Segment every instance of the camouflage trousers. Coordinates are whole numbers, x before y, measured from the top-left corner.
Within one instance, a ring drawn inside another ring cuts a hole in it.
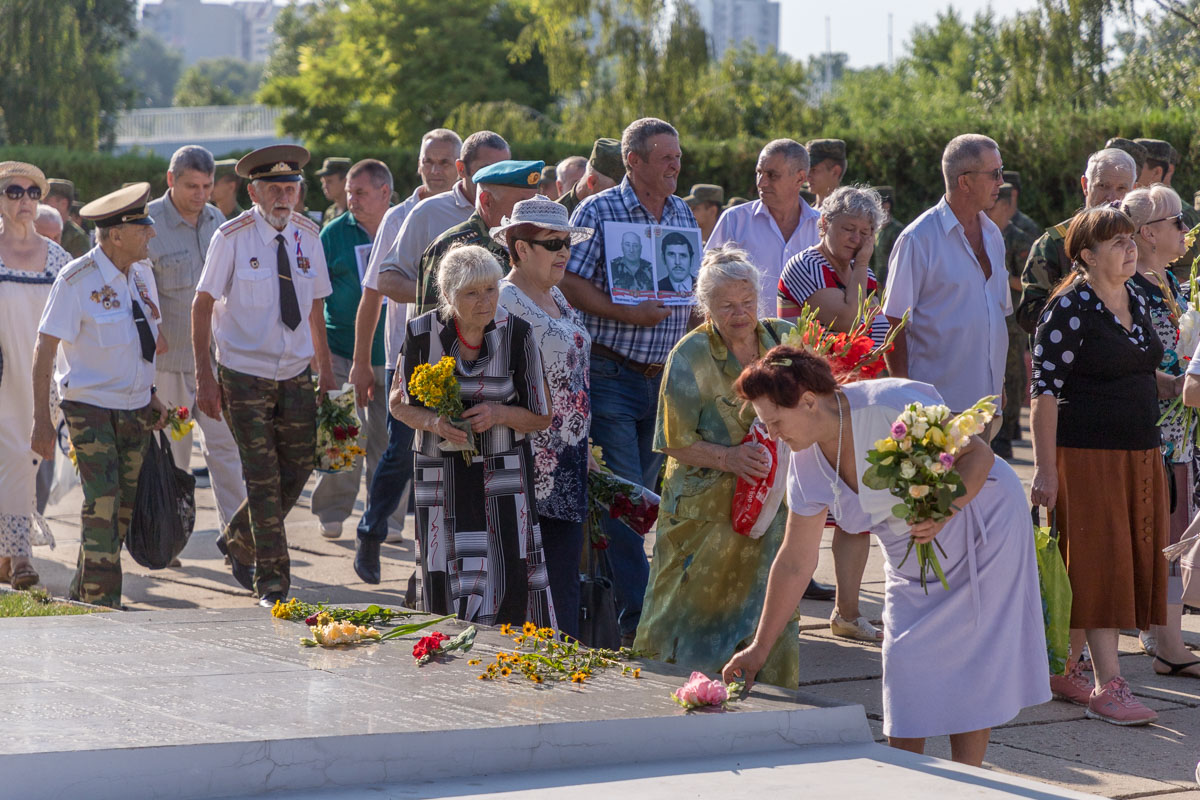
[[[997,437],[1011,442],[1018,440],[1020,433],[1020,413],[1023,402],[1029,391],[1029,379],[1026,373],[1025,353],[1028,347],[1028,336],[1015,321],[1014,316],[1008,316],[1007,323],[1009,342],[1006,359],[1004,384],[1006,399],[1002,414],[1002,423]]]
[[[72,599],[116,608],[120,606],[122,582],[120,558],[121,548],[129,528],[136,497],[138,481],[151,432],[152,416],[149,406],[133,410],[114,410],[64,399],[61,404],[74,450],[84,496],[81,515],[81,542],[76,572],[68,590]]]
[[[220,366],[217,375],[223,392],[224,412],[239,450],[247,495],[223,532],[229,555],[244,564],[255,566],[254,589],[259,596],[272,592],[288,593],[290,586],[290,567],[284,520],[299,498],[315,463],[316,407],[313,380],[307,369],[295,378],[279,381],[248,375]]]

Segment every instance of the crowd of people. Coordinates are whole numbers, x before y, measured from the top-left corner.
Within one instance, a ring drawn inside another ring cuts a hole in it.
[[[832,601],[832,634],[883,645],[885,732],[894,746],[920,752],[927,736],[949,735],[955,760],[981,764],[991,728],[1053,697],[1086,706],[1088,716],[1127,726],[1155,720],[1121,676],[1117,632],[1137,628],[1159,674],[1200,678],[1200,665],[1181,637],[1181,614],[1200,590],[1191,580],[1198,547],[1171,563],[1162,548],[1182,540],[1195,511],[1197,453],[1184,426],[1159,420],[1176,398],[1200,406],[1200,361],[1180,351],[1180,322],[1190,297],[1177,275],[1192,263],[1183,234],[1198,221],[1170,184],[1179,155],[1166,141],[1111,139],[1081,166],[1082,211],[1043,231],[1019,211],[1020,180],[990,137],[965,133],[942,153],[943,197],[907,226],[892,217],[893,187],[842,184],[849,158],[844,141],[775,139],[763,147],[754,170],[758,199],[730,198],[714,183],[680,194],[681,139],[669,122],[647,117],[559,164],[515,159],[498,133],[431,130],[420,141],[417,190],[401,201],[383,161],[327,158],[317,173],[330,206],[320,220],[301,212],[307,149],[277,144],[222,162],[197,145],[174,153],[161,198],[145,182],[127,185],[76,209],[94,240],[70,217],[75,186],[26,163],[0,164],[0,577],[20,589],[38,582],[31,546],[52,540],[42,486],[64,430],[82,483],[82,533],[72,599],[120,607],[120,556],[149,439],[176,406],[194,414],[232,578],[268,607],[290,595],[287,518],[313,472],[318,397],[348,384],[356,391],[366,456],[349,471],[318,474],[310,507],[323,537],[340,537],[364,479],[367,503],[356,529],[355,573],[369,585],[382,581],[381,550],[415,513],[423,608],[486,624],[530,622],[578,635],[581,561],[589,539],[604,539],[622,643],[692,669],[794,688],[806,672],[795,612],[801,599]],[[966,491],[947,520],[910,523],[893,515],[894,498],[861,482],[867,453],[910,402],[963,410],[992,395],[1005,410],[955,456]],[[1030,503],[1053,512],[1074,598],[1067,672],[1049,675]],[[592,444],[615,475],[662,493],[651,560],[642,536],[609,514],[587,531]],[[828,331],[847,333],[860,321],[886,356],[886,376],[849,383],[789,336],[807,308]],[[735,533],[730,513],[737,485],[770,475],[770,454],[746,437],[756,421],[789,449],[785,498],[756,538]],[[426,404],[421,370],[451,356],[463,413],[456,419]],[[886,582],[882,626],[862,613],[859,595],[873,535],[882,549]],[[1028,497],[1009,463],[1024,398],[1031,398],[1035,477]],[[948,587],[923,585],[909,542],[938,542]],[[832,528],[833,587],[812,580],[825,528]],[[191,437],[174,444],[176,465],[190,468]],[[633,290],[617,273],[650,273]],[[251,207],[237,206],[243,181]]]

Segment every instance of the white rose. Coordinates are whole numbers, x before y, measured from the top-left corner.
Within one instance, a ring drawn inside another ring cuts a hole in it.
[[[912,460],[905,459],[900,466],[900,475],[905,479],[910,479],[914,477],[916,473],[916,467]]]

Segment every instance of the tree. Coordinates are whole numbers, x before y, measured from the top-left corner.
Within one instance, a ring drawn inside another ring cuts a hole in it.
[[[136,107],[165,107],[171,105],[182,68],[182,57],[177,51],[168,48],[159,37],[148,31],[143,31],[136,40],[123,51],[120,68],[121,76],[133,95],[131,106]]]
[[[774,50],[761,54],[751,43],[728,49],[719,63],[712,64],[696,83],[694,95],[677,114],[676,124],[690,135],[701,135],[707,139],[731,139],[735,138],[772,139],[787,131],[811,129],[813,120],[807,91],[813,82],[821,79],[821,73],[814,74],[799,62]]]
[[[187,107],[200,106],[249,104],[253,102],[263,77],[263,65],[229,57],[200,60],[184,71],[177,84],[174,95],[174,105]]]
[[[508,52],[524,24],[525,7],[506,0],[348,0],[343,3],[328,3],[287,18],[290,39],[277,42],[271,75],[259,95],[263,102],[288,109],[283,118],[284,131],[321,144],[377,143],[381,140],[413,141],[430,128],[438,126],[461,104],[508,99],[542,109],[551,101],[544,72],[508,60]],[[300,41],[294,66],[279,50]]]
[[[1200,110],[1200,88],[1195,79],[1200,72],[1200,0],[1161,0],[1162,9],[1158,14],[1148,13],[1135,21],[1135,27],[1118,32],[1115,41],[1126,57],[1111,73],[1114,93],[1119,102],[1134,107],[1162,108],[1177,107],[1194,113]]]

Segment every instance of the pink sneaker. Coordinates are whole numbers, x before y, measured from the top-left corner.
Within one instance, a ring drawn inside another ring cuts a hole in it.
[[[1090,701],[1094,684],[1091,680],[1083,675],[1079,661],[1064,675],[1050,675],[1050,686],[1054,698],[1083,706],[1088,706]]]
[[[1147,707],[1133,696],[1124,678],[1118,676],[1092,693],[1085,715],[1089,718],[1102,720],[1120,726],[1134,726],[1147,724],[1157,721],[1157,713]]]

